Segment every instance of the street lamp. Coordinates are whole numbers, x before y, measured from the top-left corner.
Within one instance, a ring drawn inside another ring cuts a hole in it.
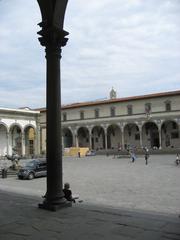
[[[61,47],[65,46],[68,40],[65,36],[69,34],[69,33],[63,30],[63,27],[65,12],[68,0],[37,0],[40,7],[42,18],[42,22],[37,24],[43,29],[37,33],[42,37],[39,37],[40,44],[45,47],[47,67],[46,78],[46,121],[47,127],[46,140],[47,138],[46,145],[47,171],[47,188],[46,197],[42,204],[39,204],[39,207],[45,209],[55,211],[60,208],[62,208],[71,205],[65,200],[62,188],[62,153],[61,130],[61,110],[60,77],[60,69]]]

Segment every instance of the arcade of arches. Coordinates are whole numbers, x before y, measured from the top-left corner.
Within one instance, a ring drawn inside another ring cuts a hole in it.
[[[27,156],[35,154],[35,142],[36,138],[35,127],[30,125],[23,127],[21,125],[17,124],[13,124],[9,127],[5,124],[4,123],[0,123],[0,156],[11,155],[16,152],[18,155]]]
[[[125,149],[129,146],[133,146],[137,148],[147,147],[156,149],[171,148],[175,148],[179,147],[180,143],[180,132],[178,123],[174,120],[168,120],[161,122],[156,121],[152,121],[133,123],[128,123],[124,124],[120,123],[107,125],[108,124],[103,124],[95,126],[85,126],[76,128],[70,127],[63,128],[63,148],[76,147],[88,147],[95,150],[104,149]]]

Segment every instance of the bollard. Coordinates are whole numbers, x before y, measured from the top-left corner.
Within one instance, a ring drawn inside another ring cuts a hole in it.
[[[7,178],[7,170],[6,169],[2,169],[2,178]]]

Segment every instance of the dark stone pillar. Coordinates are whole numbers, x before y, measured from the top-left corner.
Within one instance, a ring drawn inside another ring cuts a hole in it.
[[[44,20],[39,24],[42,29],[38,34],[42,36],[38,39],[43,47],[44,45],[46,49],[47,71],[46,101],[47,112],[46,110],[46,121],[47,127],[46,140],[47,174],[47,190],[45,199],[43,203],[38,205],[39,207],[45,209],[54,211],[58,209],[64,207],[72,205],[64,199],[64,195],[62,189],[62,150],[61,127],[61,110],[60,73],[60,69],[61,47],[66,45],[68,39],[64,37],[68,34],[61,28],[57,27],[57,22],[61,19],[61,23],[63,22],[65,9],[68,0],[58,0],[54,1],[46,0],[42,1],[38,0]],[[60,16],[58,16],[58,6],[59,8],[59,12]]]

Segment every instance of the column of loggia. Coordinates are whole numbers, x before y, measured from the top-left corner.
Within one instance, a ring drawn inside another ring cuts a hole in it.
[[[11,132],[7,131],[7,155],[11,155],[12,153],[12,149],[10,150],[10,133]],[[11,147],[12,148],[12,145]]]
[[[21,140],[22,152],[22,156],[25,156],[26,153],[25,148],[25,134],[24,129],[21,133]]]
[[[45,46],[46,56],[47,73],[46,86],[46,102],[47,110],[46,114],[47,132],[46,152],[47,164],[47,188],[46,197],[43,203],[38,206],[42,208],[50,210],[55,210],[59,208],[63,207],[67,205],[62,188],[62,152],[61,145],[62,147],[61,128],[61,96],[60,91],[61,87],[60,80],[60,67],[61,51],[61,47],[65,45],[66,40],[63,35],[64,33],[50,25],[48,27],[44,22],[39,25],[43,28],[41,35],[43,36],[39,39],[42,46]]]
[[[89,135],[89,149],[92,149],[92,128],[94,127],[91,127],[87,126],[88,131]]]
[[[158,124],[158,128],[159,140],[159,149],[162,149],[162,137],[161,130],[161,126],[162,125]]]

